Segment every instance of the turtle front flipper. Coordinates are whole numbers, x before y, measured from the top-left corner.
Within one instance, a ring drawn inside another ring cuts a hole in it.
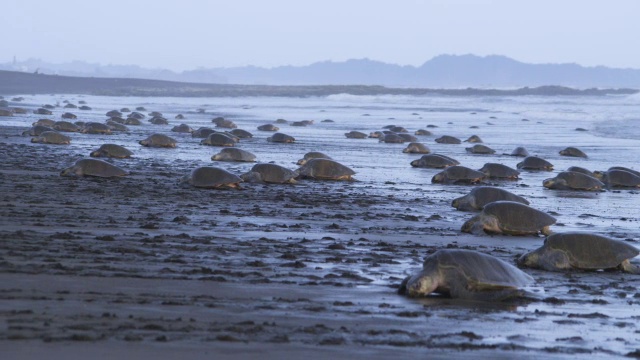
[[[620,265],[620,268],[624,271],[631,274],[640,275],[640,267],[637,265],[633,264],[627,259],[628,260],[624,260]]]

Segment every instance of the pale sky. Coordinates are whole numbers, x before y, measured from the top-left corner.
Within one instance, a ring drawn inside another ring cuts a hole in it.
[[[2,0],[0,63],[11,61],[14,55],[19,59],[36,58],[55,63],[79,60],[103,64],[136,65],[181,71],[204,67],[307,65],[317,61],[367,58],[384,62],[417,66],[440,54],[504,55],[527,63],[577,63],[581,65],[640,68],[640,1],[634,0],[277,0]]]

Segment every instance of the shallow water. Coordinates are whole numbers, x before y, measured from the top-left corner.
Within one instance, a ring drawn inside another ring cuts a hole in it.
[[[506,259],[541,245],[542,237],[478,237],[459,233],[460,225],[473,214],[457,211],[450,206],[451,200],[467,193],[471,186],[431,184],[431,177],[440,170],[412,168],[409,163],[420,156],[401,153],[405,145],[379,143],[377,139],[349,140],[343,134],[354,129],[368,133],[394,123],[411,131],[428,128],[435,135],[417,137],[434,152],[454,157],[464,166],[479,168],[486,162],[497,162],[514,167],[521,159],[505,155],[519,145],[554,164],[554,172],[521,172],[521,180],[489,182],[527,198],[535,208],[552,213],[558,220],[552,231],[584,230],[627,240],[638,247],[640,210],[639,190],[624,189],[595,193],[543,189],[542,181],[573,165],[601,171],[615,165],[640,169],[639,96],[581,97],[469,97],[357,96],[340,94],[321,98],[125,98],[63,95],[29,96],[17,106],[32,108],[49,103],[85,100],[94,110],[54,109],[53,120],[67,110],[78,115],[80,121],[104,121],[107,110],[145,106],[148,111],[161,111],[171,125],[129,126],[130,132],[107,136],[72,134],[71,146],[36,145],[18,134],[43,115],[30,114],[0,119],[2,141],[57,153],[52,169],[61,169],[106,142],[121,144],[133,151],[137,161],[113,160],[133,174],[121,184],[133,186],[151,172],[163,183],[177,183],[176,171],[185,173],[196,166],[214,164],[241,175],[253,165],[210,161],[210,157],[220,149],[199,144],[200,139],[170,131],[171,127],[183,122],[194,128],[213,125],[210,119],[222,115],[255,136],[241,141],[237,147],[253,152],[260,162],[273,162],[295,170],[297,161],[308,151],[322,151],[356,171],[356,183],[320,183],[303,181],[282,193],[326,191],[327,202],[320,205],[304,204],[312,216],[298,217],[305,210],[285,210],[258,216],[234,216],[256,204],[242,204],[242,198],[261,193],[258,187],[250,193],[238,193],[238,204],[229,214],[216,212],[216,226],[206,224],[211,214],[190,214],[189,236],[198,237],[214,234],[233,238],[223,245],[231,249],[234,242],[255,240],[268,235],[269,241],[282,246],[312,237],[315,243],[304,260],[308,269],[318,268],[322,275],[346,271],[372,280],[347,290],[328,293],[329,302],[357,299],[366,293],[370,303],[363,301],[362,309],[375,313],[364,320],[348,311],[331,310],[336,322],[358,319],[381,329],[388,320],[411,335],[387,335],[386,341],[402,342],[406,346],[424,346],[422,339],[446,330],[441,326],[451,323],[451,334],[463,329],[481,338],[448,336],[447,344],[472,342],[476,345],[521,349],[543,349],[547,353],[573,354],[589,351],[600,355],[628,353],[640,346],[635,323],[640,316],[637,288],[640,281],[633,276],[607,272],[564,274],[529,271],[536,278],[538,295],[546,301],[499,306],[431,298],[416,300],[393,295],[388,290],[403,276],[417,269],[424,254],[411,252],[414,243],[442,247],[451,245],[484,249]],[[256,255],[248,249],[218,257],[205,253],[183,253],[170,246],[158,245],[153,252],[166,256],[186,256],[191,264],[213,268],[218,265],[242,268],[246,259]],[[257,131],[256,127],[280,118],[290,121],[313,119],[315,124],[302,128],[279,123],[280,131],[296,137],[295,144],[275,144],[265,141],[273,133]],[[452,145],[436,144],[434,138],[449,134],[463,140],[475,134],[496,151],[496,155],[471,155],[464,150],[469,144]],[[29,163],[8,166],[9,161],[0,165],[0,169],[6,178],[24,171],[56,182],[52,189],[74,187]],[[385,246],[374,243],[385,241],[402,249],[385,257],[406,256],[372,266],[361,261],[362,254]],[[156,131],[178,139],[177,149],[152,149],[141,147],[137,142]],[[342,241],[350,243],[342,255],[354,261],[329,263],[325,258],[326,246]],[[170,265],[150,259],[148,263],[126,263],[122,269],[144,275]],[[568,146],[577,146],[589,155],[588,159],[562,157],[557,152]],[[103,245],[88,243],[67,261],[81,263],[92,259],[83,250]],[[376,345],[377,337],[357,332],[350,340],[363,345]],[[309,269],[288,277],[295,282],[310,281]],[[142,236],[127,228],[123,247]],[[398,311],[427,312],[422,316],[399,319]],[[326,219],[334,215],[340,230],[327,229]],[[417,221],[386,217],[390,214],[414,215]],[[164,233],[176,236],[186,230],[178,226]],[[208,192],[202,197],[214,203],[218,195]],[[383,301],[396,310],[380,310],[378,304]],[[104,185],[97,182],[83,191],[98,190]],[[313,211],[324,211],[323,220],[314,219]],[[83,228],[81,222],[57,229]],[[440,338],[434,336],[427,347],[438,345]],[[279,192],[278,187],[264,187],[265,192]],[[224,192],[225,207],[233,196]],[[361,201],[367,197],[377,199],[372,204]],[[179,112],[187,117],[183,120],[173,119]],[[255,316],[267,316],[264,311],[255,311]],[[198,108],[206,109],[206,114],[196,113]],[[105,229],[91,229],[100,233],[109,231]]]

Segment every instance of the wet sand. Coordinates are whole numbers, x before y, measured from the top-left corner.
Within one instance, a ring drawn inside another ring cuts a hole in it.
[[[3,358],[112,358],[118,356],[145,358],[301,358],[386,358],[398,356],[522,358],[591,356],[597,358],[640,353],[640,335],[636,324],[640,314],[640,277],[616,272],[552,273],[527,269],[536,280],[533,299],[495,304],[459,301],[441,298],[409,299],[396,294],[397,285],[407,274],[419,268],[425,255],[443,247],[473,249],[513,262],[517,256],[541,245],[542,237],[475,236],[459,233],[460,220],[470,214],[449,215],[439,208],[442,202],[429,196],[406,196],[402,187],[379,196],[375,184],[361,183],[304,181],[296,185],[243,185],[243,190],[205,190],[181,186],[177,180],[193,168],[195,162],[161,156],[126,159],[131,175],[120,179],[60,178],[59,171],[86,152],[75,146],[32,145],[20,134],[25,127],[3,126],[0,147],[0,236],[3,245],[0,251],[0,310],[3,320],[0,337]]]

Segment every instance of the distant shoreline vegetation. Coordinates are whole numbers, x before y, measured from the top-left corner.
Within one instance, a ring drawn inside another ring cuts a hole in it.
[[[325,96],[337,94],[366,95],[418,95],[479,96],[597,96],[634,94],[640,92],[640,90],[627,88],[611,89],[578,89],[561,86],[526,87],[515,89],[481,89],[477,88],[455,89],[411,88],[397,88],[369,85],[245,85],[192,83],[142,79],[79,77],[39,74],[9,71],[0,71],[0,94],[8,95],[17,94],[79,94],[109,96],[174,97],[234,97],[249,96],[302,97]]]

